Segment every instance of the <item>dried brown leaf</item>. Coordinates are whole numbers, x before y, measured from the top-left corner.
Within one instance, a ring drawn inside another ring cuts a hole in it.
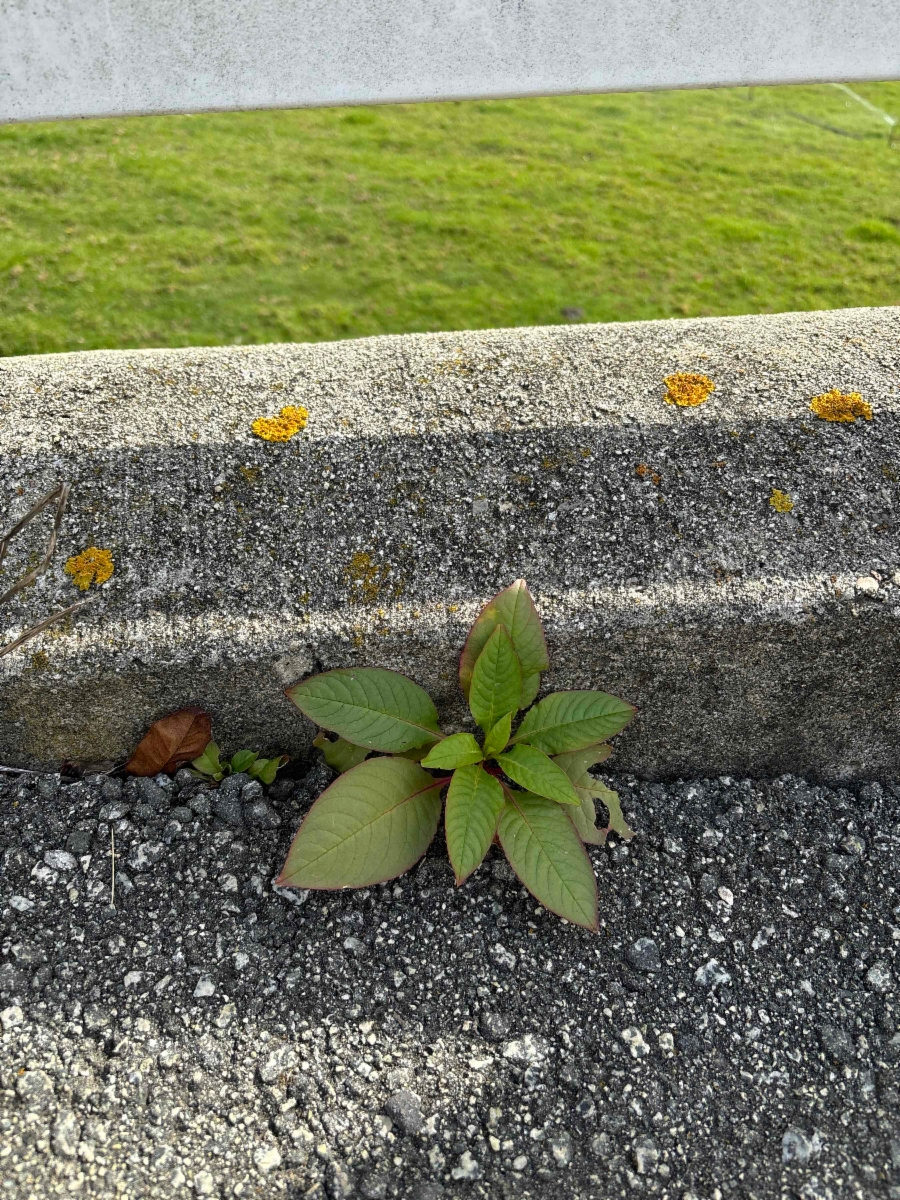
[[[192,760],[200,755],[211,739],[211,718],[200,708],[190,707],[166,715],[153,723],[124,768],[127,773],[138,776],[152,776],[162,772],[172,772],[181,764]]]

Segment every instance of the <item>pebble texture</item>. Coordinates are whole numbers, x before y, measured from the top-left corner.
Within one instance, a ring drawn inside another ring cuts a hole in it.
[[[548,688],[602,687],[638,704],[642,716],[619,741],[616,763],[645,777],[798,773],[827,780],[895,776],[900,746],[900,702],[894,667],[900,653],[900,309],[877,310],[394,337],[331,344],[37,356],[0,362],[0,487],[15,516],[61,478],[75,483],[55,568],[8,611],[11,634],[78,597],[62,563],[89,545],[111,550],[116,569],[90,608],[0,661],[0,759],[16,764],[121,761],[153,717],[191,702],[209,709],[222,745],[303,753],[312,733],[281,689],[313,669],[369,663],[402,669],[431,690],[451,725],[464,720],[454,675],[467,624],[487,598],[520,576],[529,580],[548,629],[552,667]],[[833,388],[859,392],[875,413],[871,421],[831,424],[809,411],[812,397]],[[251,434],[251,422],[288,404],[308,407],[309,427],[286,444],[267,443]],[[700,408],[667,406],[663,379],[673,371],[704,372],[716,389]],[[47,527],[30,531],[4,566],[3,583],[39,551]]]
[[[900,1196],[900,1034],[897,977],[900,786],[820,787],[789,776],[763,784],[732,779],[669,784],[617,781],[637,839],[590,850],[601,887],[601,931],[595,937],[538,909],[496,854],[459,890],[438,844],[407,877],[375,889],[340,893],[277,891],[271,884],[300,816],[330,776],[320,763],[303,779],[275,784],[263,798],[274,819],[263,825],[215,816],[215,794],[184,778],[157,781],[169,805],[148,801],[144,786],[96,776],[62,786],[55,776],[4,782],[2,793],[0,915],[0,1195],[16,1200],[51,1197],[358,1197],[364,1200],[594,1200],[647,1195],[669,1200],[895,1200]],[[115,907],[111,907],[111,839],[117,854]]]

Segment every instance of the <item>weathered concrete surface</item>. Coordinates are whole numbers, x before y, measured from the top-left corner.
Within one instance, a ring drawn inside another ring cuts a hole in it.
[[[0,486],[14,516],[61,478],[75,483],[55,569],[9,615],[11,633],[78,595],[61,570],[67,556],[92,544],[112,550],[117,570],[96,601],[65,627],[0,660],[0,760],[22,764],[122,758],[151,718],[186,702],[209,707],[221,743],[297,751],[311,732],[280,690],[312,668],[369,663],[402,668],[432,690],[451,722],[459,720],[454,661],[469,621],[485,598],[520,575],[529,579],[548,628],[553,666],[548,687],[604,687],[638,703],[642,716],[620,741],[615,765],[646,776],[799,772],[824,778],[896,776],[900,746],[900,585],[890,582],[900,563],[900,309],[395,337],[332,344],[144,352],[101,352],[4,360],[0,365]],[[831,425],[810,413],[810,397],[832,387],[859,391],[874,408],[873,421]],[[250,422],[290,402],[310,408],[309,428],[284,446],[251,435]],[[703,407],[679,410],[663,403],[663,377],[675,370],[704,371],[717,387]],[[790,495],[794,510],[780,513],[769,502],[773,488]],[[872,570],[882,576],[873,593],[855,587]]]
[[[224,109],[243,109],[706,86],[840,80],[897,79],[900,75],[900,49],[894,0],[748,0],[515,0],[327,0],[196,0],[188,5],[178,0],[5,0],[0,28],[0,121]]]

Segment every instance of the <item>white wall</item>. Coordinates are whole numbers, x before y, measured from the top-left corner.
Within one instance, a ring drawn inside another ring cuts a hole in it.
[[[900,78],[900,11],[896,0],[0,0],[0,123],[60,117],[299,106],[780,82]]]

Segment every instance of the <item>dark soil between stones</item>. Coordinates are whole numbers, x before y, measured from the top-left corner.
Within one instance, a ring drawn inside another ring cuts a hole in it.
[[[24,777],[2,783],[0,1146],[0,1197],[275,1196],[427,1200],[475,1197],[608,1198],[645,1194],[675,1200],[900,1198],[900,1049],[894,972],[900,919],[895,888],[900,851],[900,787],[824,788],[789,777],[765,784],[727,779],[666,785],[617,780],[636,840],[590,850],[600,883],[602,928],[596,937],[542,911],[496,855],[459,891],[438,843],[416,870],[390,885],[344,893],[276,892],[271,885],[302,814],[330,777],[319,763],[306,778],[261,789],[239,777],[217,795],[188,779],[122,782],[97,776],[63,786],[56,777]],[[110,905],[112,839],[117,856],[115,908]]]

